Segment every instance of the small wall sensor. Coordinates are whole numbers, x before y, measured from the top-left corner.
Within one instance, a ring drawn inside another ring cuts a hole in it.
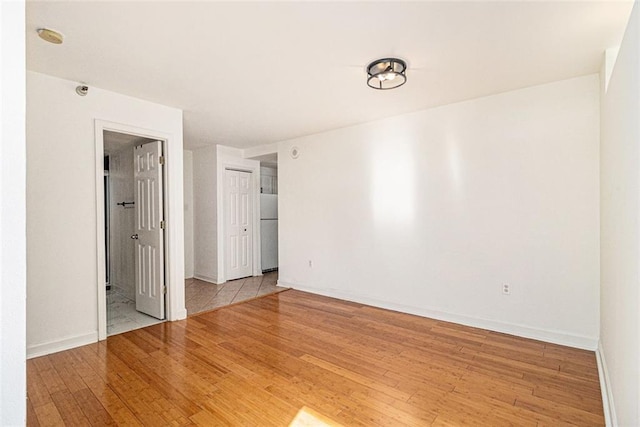
[[[88,86],[84,85],[80,85],[76,87],[76,93],[81,96],[86,96],[88,92],[89,88]]]
[[[299,157],[300,153],[300,151],[298,147],[295,146],[290,149],[290,155],[293,159],[297,159]]]

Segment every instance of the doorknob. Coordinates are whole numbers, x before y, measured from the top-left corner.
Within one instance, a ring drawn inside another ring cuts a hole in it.
[[[132,236],[131,234],[131,239],[138,240],[139,236],[138,238],[138,234],[133,234]]]

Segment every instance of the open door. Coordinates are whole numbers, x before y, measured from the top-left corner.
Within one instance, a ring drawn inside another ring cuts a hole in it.
[[[131,237],[135,242],[135,262],[136,310],[163,320],[165,316],[164,269],[164,254],[163,181],[161,158],[162,154],[162,141],[155,141],[135,147],[134,151],[135,219],[135,233]]]

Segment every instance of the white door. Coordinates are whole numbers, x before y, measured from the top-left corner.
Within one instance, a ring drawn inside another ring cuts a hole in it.
[[[225,221],[225,272],[226,280],[231,280],[252,275],[252,236],[251,173],[226,169],[225,174],[225,197],[224,201]]]
[[[159,319],[164,319],[165,315],[164,288],[164,237],[161,225],[163,218],[163,172],[160,160],[162,153],[162,148],[160,140],[134,147],[135,210],[136,212],[135,233],[132,237],[135,242],[135,267],[136,309]]]

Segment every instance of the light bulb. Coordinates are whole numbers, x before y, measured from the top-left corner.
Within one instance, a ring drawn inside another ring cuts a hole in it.
[[[378,79],[381,81],[390,80],[394,80],[396,76],[396,73],[392,72],[388,72],[386,73],[382,73],[378,75]]]

